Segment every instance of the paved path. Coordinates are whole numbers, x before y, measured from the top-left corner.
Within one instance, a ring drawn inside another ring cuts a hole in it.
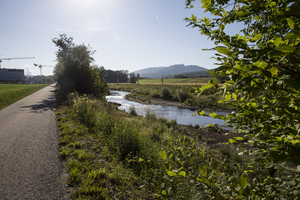
[[[57,123],[55,113],[56,109],[55,88],[53,84],[1,110],[0,111],[0,200],[9,199],[29,199],[33,200],[38,199],[65,199],[66,195],[66,177],[62,163],[59,156],[59,152]]]

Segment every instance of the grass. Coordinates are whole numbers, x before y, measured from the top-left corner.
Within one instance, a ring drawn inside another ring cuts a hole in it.
[[[262,181],[267,177],[266,170],[256,167],[255,163],[250,166],[251,157],[237,155],[236,147],[223,146],[219,149],[206,149],[200,146],[197,140],[186,136],[186,130],[179,132],[177,122],[155,117],[149,109],[145,118],[140,116],[133,116],[118,110],[116,106],[93,99],[88,96],[79,96],[73,93],[64,106],[57,109],[57,116],[59,121],[60,137],[60,154],[66,161],[66,166],[69,173],[67,184],[74,188],[71,198],[76,199],[205,199],[212,199],[220,194],[227,199],[237,197],[243,190],[235,184],[244,183],[246,176],[262,177]],[[248,180],[249,192],[254,183]],[[235,188],[239,188],[237,192]]]
[[[196,107],[199,109],[206,109],[204,108],[217,109],[230,110],[233,109],[223,104],[218,103],[222,98],[222,94],[215,95],[217,89],[212,88],[204,91],[198,98],[195,90],[200,86],[192,84],[191,85],[179,84],[172,85],[150,84],[113,84],[109,83],[108,85],[111,90],[121,90],[131,92],[127,97],[131,97],[143,101],[151,101],[151,98],[159,98],[167,100],[180,102],[186,105]],[[153,80],[152,78],[148,80]]]
[[[49,85],[47,84],[0,84],[0,110],[29,95]]]
[[[194,84],[201,83],[208,83],[209,80],[214,79],[217,81],[219,81],[213,77],[203,77],[201,78],[191,78],[173,79],[164,79],[163,82],[165,84],[174,83],[172,84],[179,83],[183,84],[186,83],[196,83]],[[161,84],[161,79],[140,79],[139,82],[141,84]]]

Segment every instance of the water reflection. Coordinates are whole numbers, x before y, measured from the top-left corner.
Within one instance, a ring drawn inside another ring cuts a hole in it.
[[[172,106],[150,105],[146,105],[139,103],[131,101],[126,100],[125,97],[130,92],[120,91],[111,91],[111,95],[106,96],[106,98],[108,102],[112,102],[120,104],[119,109],[124,110],[129,113],[129,108],[130,106],[134,106],[138,114],[141,115],[145,116],[146,110],[146,109],[150,109],[156,113],[156,116],[165,118],[171,120],[171,119],[175,119],[176,120],[178,124],[188,125],[192,124],[194,126],[195,124],[199,124],[201,128],[201,126],[215,123],[219,125],[225,125],[224,121],[219,119],[215,119],[210,117],[196,115],[190,115],[196,112],[194,111],[193,111]],[[217,114],[221,114],[225,115],[228,113],[220,112],[216,112]]]

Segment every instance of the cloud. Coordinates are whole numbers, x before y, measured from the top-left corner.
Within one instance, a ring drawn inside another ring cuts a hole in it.
[[[32,75],[33,72],[30,66],[31,65],[25,65],[25,75]]]
[[[159,21],[160,21],[157,15],[155,15],[156,19]]]

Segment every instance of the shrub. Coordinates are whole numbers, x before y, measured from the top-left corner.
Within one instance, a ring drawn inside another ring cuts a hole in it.
[[[188,93],[184,91],[181,89],[179,90],[177,90],[177,97],[180,102],[185,102],[188,98],[189,97]]]
[[[173,127],[174,129],[178,129],[177,121],[175,120],[171,120],[170,123],[170,127]]]
[[[134,106],[130,106],[129,109],[129,114],[132,116],[137,116],[137,114],[136,110]]]
[[[200,128],[199,124],[195,124],[195,128],[198,129]]]
[[[89,128],[91,128],[95,126],[96,122],[96,110],[100,109],[99,108],[99,105],[96,100],[91,99],[86,95],[79,97],[81,96],[74,96],[74,94],[73,93],[68,96],[72,96],[68,99],[73,98],[74,98],[73,103],[73,107],[79,121],[84,124]]]
[[[154,94],[153,92],[150,96],[153,98],[160,98],[161,97],[160,94],[159,95],[156,91]]]
[[[156,118],[157,120],[155,112],[153,110],[152,111],[150,107],[147,107],[145,110],[145,118],[149,119],[150,120],[154,120],[155,122]]]
[[[168,87],[163,87],[161,90],[161,95],[162,99],[168,99],[170,96],[170,91]]]

